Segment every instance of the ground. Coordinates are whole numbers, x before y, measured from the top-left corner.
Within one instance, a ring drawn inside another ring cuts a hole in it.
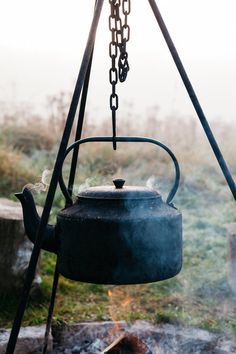
[[[144,319],[156,323],[177,323],[194,326],[213,331],[222,331],[236,334],[236,296],[232,291],[228,283],[227,232],[227,223],[236,222],[235,203],[210,149],[200,132],[192,125],[183,122],[181,132],[176,124],[170,131],[166,123],[157,122],[164,136],[161,140],[171,147],[179,160],[181,168],[181,182],[174,203],[183,214],[183,268],[179,275],[172,279],[156,283],[130,286],[106,286],[69,281],[61,276],[58,291],[54,319],[55,323],[102,320],[121,320],[132,321],[138,319]],[[171,162],[164,152],[158,152],[155,147],[130,146],[119,144],[117,152],[113,152],[111,146],[91,146],[81,151],[80,166],[74,192],[89,185],[110,184],[113,177],[124,177],[129,185],[152,185],[159,190],[165,199],[172,183],[174,170]],[[2,171],[1,187],[2,195],[13,198],[13,192],[18,191],[27,183],[39,182],[44,168],[52,169],[58,142],[45,134],[27,140],[15,131],[15,138],[12,142],[11,126],[0,139],[1,147],[0,159]],[[23,325],[45,324],[55,263],[55,256],[47,252],[42,252],[42,295],[36,299],[31,299],[23,320]],[[10,327],[15,313],[19,294],[2,295],[0,301],[0,327]],[[227,148],[228,144],[233,147],[233,140],[229,130],[228,135],[224,140],[224,149],[229,159],[234,173],[236,168],[232,153]],[[55,199],[50,222],[55,222],[55,216],[58,210],[65,205],[59,189]],[[35,194],[38,205],[43,205],[46,193]],[[64,169],[66,178],[68,167],[68,162]],[[180,136],[183,129],[186,135]],[[8,147],[7,141],[12,143]]]

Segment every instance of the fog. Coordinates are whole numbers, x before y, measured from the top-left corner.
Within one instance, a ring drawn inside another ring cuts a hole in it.
[[[94,0],[49,1],[11,0],[5,2],[1,0],[0,27],[0,87],[1,91],[0,100],[1,106],[7,110],[19,105],[27,105],[33,110],[42,114],[46,113],[46,97],[62,91],[73,91],[87,37],[92,16]],[[236,47],[235,43],[236,31],[235,13],[236,7],[234,0],[201,0],[197,1],[189,0],[161,0],[157,3],[205,112],[209,120],[217,119],[230,120],[235,118],[236,79]],[[147,0],[140,0],[131,2],[132,10],[129,20],[131,35],[127,48],[129,54],[130,72],[126,83],[117,85],[120,98],[120,115],[124,116],[128,105],[132,104],[132,109],[141,119],[151,107],[159,107],[159,117],[174,116],[182,117],[196,116],[193,109]],[[106,117],[109,113],[109,97],[111,89],[108,80],[108,72],[110,65],[108,50],[110,35],[108,28],[109,3],[105,0],[98,30],[88,103],[88,109],[92,114],[94,120]]]

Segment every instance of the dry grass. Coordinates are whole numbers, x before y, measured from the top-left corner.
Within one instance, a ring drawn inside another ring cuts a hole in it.
[[[33,117],[32,119],[26,119],[23,124],[19,124],[19,122],[12,120],[8,123],[5,122],[4,126],[2,127],[1,138],[1,143],[5,145],[10,146],[24,153],[29,154],[36,150],[51,150],[55,143],[55,137],[52,133],[48,128],[47,124],[41,119],[37,117]]]
[[[30,180],[34,179],[34,173],[27,168],[26,163],[26,158],[20,151],[15,149],[11,146],[6,147],[5,145],[1,145],[0,152],[0,177],[1,175],[0,186],[1,194],[8,196],[13,192],[17,190],[21,190],[24,185]]]

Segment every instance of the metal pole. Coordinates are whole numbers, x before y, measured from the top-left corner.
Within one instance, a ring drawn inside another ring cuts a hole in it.
[[[93,55],[93,51],[92,51],[90,60],[86,75],[82,93],[81,100],[80,108],[77,127],[75,138],[75,142],[76,141],[81,139],[83,125],[84,121],[85,109],[87,100],[87,96],[89,83],[91,70]],[[73,151],[69,178],[68,187],[68,191],[71,197],[72,195],[74,182],[77,164],[79,152],[79,145],[78,148]]]
[[[79,99],[84,82],[91,55],[94,45],[97,28],[104,0],[97,0],[93,18],[87,42],[82,61],[72,100],[69,111],[60,146],[58,152],[49,188],[40,223],[28,268],[24,285],[19,305],[16,314],[10,336],[6,351],[6,354],[13,354],[17,340],[22,320],[28,299],[31,286],[35,273],[35,271],[41,248],[44,234],[49,217],[54,198],[59,176],[61,172],[63,159],[68,143]]]
[[[214,136],[207,120],[194,90],[179,56],[177,51],[166,26],[159,10],[156,4],[155,0],[148,0],[158,23],[170,52],[178,70],[190,98],[197,114],[213,151],[223,173],[227,183],[232,193],[235,200],[236,200],[236,187],[230,171],[226,163]]]
[[[81,98],[80,108],[78,118],[77,128],[76,130],[75,141],[80,140],[81,138],[84,120],[85,110],[86,105],[87,101],[87,97],[89,84],[91,71],[93,57],[94,47],[93,48],[87,70],[83,88]],[[71,197],[72,195],[77,164],[79,153],[79,145],[78,148],[73,151],[73,153],[70,170],[68,185],[68,191]],[[66,200],[66,205],[70,205],[70,200]],[[95,8],[96,6],[97,0],[95,0]]]
[[[47,320],[45,333],[44,340],[43,349],[42,354],[46,354],[47,352],[48,342],[51,326],[54,308],[56,297],[57,290],[59,278],[59,273],[57,263],[54,271],[53,283],[51,295],[49,308],[48,311],[48,315]]]

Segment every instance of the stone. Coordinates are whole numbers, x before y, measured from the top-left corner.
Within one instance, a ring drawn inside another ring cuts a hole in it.
[[[21,289],[24,281],[25,274],[27,269],[33,246],[25,234],[22,209],[21,204],[4,198],[0,198],[0,248],[1,252],[0,263],[0,293],[11,293],[16,290]],[[36,275],[32,287],[31,295],[37,295],[40,291],[41,278],[38,264]]]
[[[14,354],[41,354],[44,340],[45,324],[41,326],[35,326],[25,327],[21,328],[18,339]],[[10,330],[0,330],[0,354],[5,354],[6,349],[10,333]],[[52,353],[52,349],[53,345],[52,337],[50,334],[48,344],[48,354]]]
[[[177,325],[167,324],[154,325],[146,321],[139,320],[134,322],[133,324],[129,324],[123,321],[117,322],[112,322],[108,321],[102,322],[80,323],[73,325],[63,325],[58,334],[55,324],[52,331],[54,337],[50,336],[49,340],[48,353],[57,354],[100,354],[116,339],[122,335],[128,333],[137,337],[144,342],[152,354],[236,354],[236,338],[229,338],[223,333],[212,333],[205,330]],[[16,350],[14,354],[39,354],[43,344],[45,326],[28,327],[21,328]],[[4,354],[6,349],[9,335],[9,330],[0,330],[0,354]],[[117,328],[117,332],[113,331],[114,327]]]

